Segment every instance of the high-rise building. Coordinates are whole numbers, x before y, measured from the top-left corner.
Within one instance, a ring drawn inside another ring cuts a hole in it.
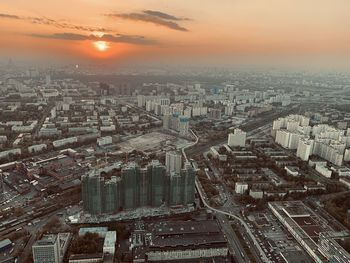
[[[34,263],[59,263],[61,262],[60,255],[60,244],[58,235],[44,235],[41,239],[36,241],[33,245],[32,247],[33,259]]]
[[[163,203],[168,199],[166,194],[167,192],[167,181],[168,179],[166,175],[166,170],[164,166],[158,161],[152,161],[148,166],[147,168],[146,168],[150,178],[150,200],[149,204],[152,206],[159,206]],[[146,186],[148,189],[149,187]]]
[[[50,85],[51,83],[51,77],[48,73],[45,77],[45,81],[46,85]]]
[[[297,151],[297,157],[301,158],[304,161],[308,161],[310,156],[311,154],[312,156],[313,148],[314,141],[310,139],[302,139],[300,140],[299,141]]]
[[[94,171],[86,175],[82,176],[82,195],[84,211],[92,214],[115,213],[122,209],[130,209],[147,206],[152,206],[156,207],[162,205],[163,203],[171,205],[186,205],[194,202],[195,180],[195,171],[190,164],[185,165],[185,169],[180,169],[179,173],[173,172],[168,174],[165,166],[156,161],[152,161],[146,168],[140,168],[136,163],[129,163],[122,168],[120,177],[112,176],[111,179],[105,179],[101,174]]]
[[[125,209],[134,208],[139,206],[139,188],[140,168],[134,163],[129,163],[127,166],[122,169],[122,181],[121,179],[122,186],[123,192],[124,190],[123,200],[122,204]]]
[[[99,86],[99,94],[102,95],[106,96],[111,95],[111,90],[109,85],[105,83],[100,83]]]
[[[138,95],[137,97],[138,107],[142,108],[143,107],[144,107],[146,103],[146,99],[144,95]]]
[[[348,149],[346,149],[344,155],[344,161],[350,161],[350,148]]]
[[[170,123],[172,115],[170,114],[165,114],[163,117],[163,128],[166,129],[170,129]]]
[[[189,118],[185,116],[180,116],[179,119],[179,131],[180,135],[187,135],[189,131]]]
[[[176,152],[167,152],[166,154],[166,158],[165,162],[166,166],[166,171],[169,173],[174,172],[176,173],[180,173],[182,166],[182,156],[180,153]]]
[[[82,198],[84,201],[83,206],[84,210],[90,211],[90,213],[94,214],[98,214],[102,212],[102,203],[101,194],[103,191],[103,189],[101,189],[104,185],[104,178],[96,174],[94,174],[94,171],[88,175],[84,177],[82,177]]]
[[[212,109],[209,111],[208,118],[218,120],[222,119],[221,118],[221,110],[219,109]]]
[[[245,132],[240,129],[236,128],[234,131],[234,133],[230,133],[228,137],[228,145],[232,147],[238,146],[241,147],[245,147],[246,141],[246,132]]]
[[[4,185],[3,174],[2,170],[0,170],[0,195],[4,193]]]

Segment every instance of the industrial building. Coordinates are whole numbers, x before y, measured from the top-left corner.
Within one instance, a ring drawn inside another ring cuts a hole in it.
[[[196,259],[205,259],[227,257],[228,251],[227,242],[219,227],[218,223],[214,220],[207,220],[205,221],[166,221],[146,225],[138,222],[134,232],[132,233],[131,248],[133,252],[133,262],[160,262],[158,261],[168,262],[174,260],[188,260],[192,262]]]
[[[336,232],[326,223],[324,219],[319,216],[302,202],[300,201],[285,201],[281,202],[269,202],[268,207],[277,218],[315,262],[321,263],[324,262],[328,262],[345,263],[350,262],[350,258],[349,254],[339,243],[335,242],[336,237],[339,239],[349,235],[349,233]]]

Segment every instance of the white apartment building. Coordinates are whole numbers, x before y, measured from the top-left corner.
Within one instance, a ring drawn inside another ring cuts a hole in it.
[[[238,194],[243,194],[247,191],[249,186],[248,183],[244,182],[236,182],[235,185],[235,192]]]
[[[228,137],[228,145],[231,147],[239,146],[240,147],[245,147],[246,141],[246,132],[245,132],[240,129],[236,128],[234,131],[234,133],[230,133]]]
[[[297,151],[297,157],[298,157],[304,161],[308,161],[310,156],[311,154],[312,156],[314,141],[315,140],[303,138],[301,139],[300,139],[298,144]]]

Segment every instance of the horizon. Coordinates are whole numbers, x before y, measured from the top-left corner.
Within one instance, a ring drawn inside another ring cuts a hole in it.
[[[180,0],[165,3],[158,1],[134,1],[122,2],[83,0],[72,2],[66,0],[55,3],[49,3],[39,0],[29,2],[4,0],[0,4],[0,19],[2,26],[0,30],[0,58],[7,59],[35,61],[51,61],[61,63],[87,64],[116,66],[163,65],[225,66],[294,67],[320,69],[328,68],[346,70],[350,69],[350,30],[348,26],[350,21],[347,11],[350,3],[342,0],[328,1],[271,1],[269,6],[263,0],[243,1],[221,1],[220,5],[212,1],[194,1],[190,3]]]

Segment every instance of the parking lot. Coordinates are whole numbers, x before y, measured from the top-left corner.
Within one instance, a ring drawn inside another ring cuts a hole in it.
[[[308,256],[306,254],[296,241],[289,233],[279,222],[275,216],[268,210],[263,210],[265,211],[257,213],[253,213],[248,217],[252,222],[251,227],[252,225],[253,232],[257,239],[260,245],[267,256],[272,262],[279,262],[284,263],[285,261],[282,255],[284,253],[297,252],[301,254],[307,258]]]

